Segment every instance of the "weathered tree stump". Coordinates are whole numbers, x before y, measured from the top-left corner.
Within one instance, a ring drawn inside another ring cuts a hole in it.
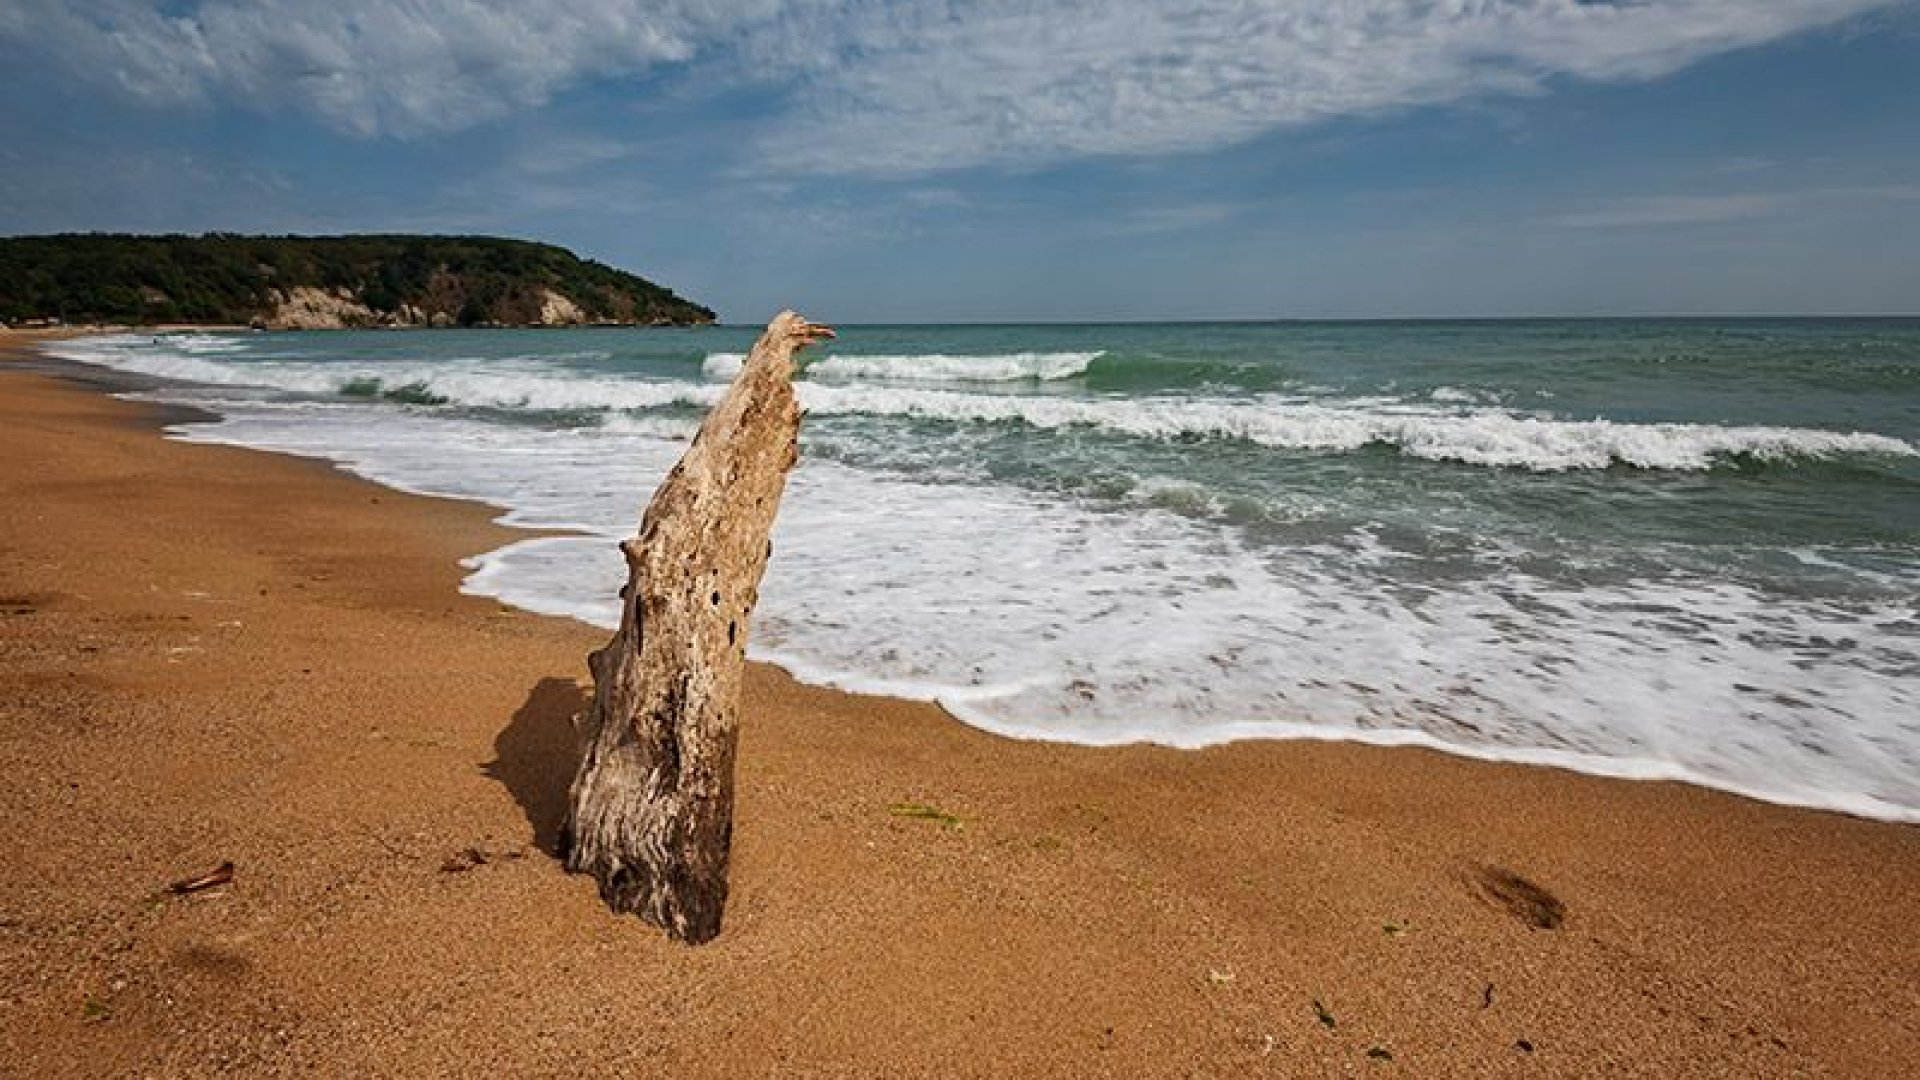
[[[609,644],[588,657],[596,691],[582,730],[585,751],[571,788],[569,816],[561,841],[568,870],[594,874],[604,900],[617,911],[635,913],[686,943],[704,943],[719,933],[727,893],[739,703],[749,616],[771,549],[769,535],[787,472],[796,460],[799,413],[792,384],[794,354],[833,332],[788,311],[776,316],[645,511],[639,535],[621,544],[628,563],[622,622]]]

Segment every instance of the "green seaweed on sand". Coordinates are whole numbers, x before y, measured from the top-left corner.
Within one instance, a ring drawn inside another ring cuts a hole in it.
[[[961,818],[931,805],[918,802],[902,802],[889,806],[889,813],[894,816],[934,821],[947,828],[959,828],[963,825]]]

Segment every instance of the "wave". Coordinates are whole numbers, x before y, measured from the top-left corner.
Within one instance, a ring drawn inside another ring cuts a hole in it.
[[[1209,401],[1164,398],[1143,400],[1047,398],[956,394],[884,388],[818,387],[803,388],[802,401],[810,413],[891,415],[962,422],[1017,422],[1045,430],[1082,426],[1153,439],[1234,439],[1280,449],[1340,452],[1381,444],[1414,458],[1541,471],[1606,468],[1615,464],[1662,470],[1705,470],[1728,456],[1773,461],[1850,454],[1920,456],[1920,450],[1903,440],[1879,434],[1779,427],[1625,423],[1606,420],[1569,420],[1492,411],[1465,414],[1424,412],[1404,406],[1382,409],[1277,398]]]
[[[1785,427],[1577,420],[1491,408],[1441,409],[1390,398],[1327,399],[1284,395],[1232,398],[1080,396],[971,393],[917,387],[803,382],[798,387],[802,407],[814,415],[896,417],[961,424],[1012,423],[1047,431],[1080,428],[1152,440],[1237,440],[1277,449],[1334,453],[1384,446],[1418,459],[1548,472],[1625,466],[1654,470],[1700,471],[1737,458],[1766,463],[1851,455],[1920,456],[1920,448],[1898,438],[1873,433]],[[708,407],[726,390],[718,383],[660,381],[509,368],[388,367],[372,371],[320,365],[236,364],[160,351],[100,348],[98,344],[65,349],[63,355],[157,376],[208,383],[380,398],[416,405],[442,404],[511,410],[619,413],[671,407]],[[920,363],[927,357],[865,357],[861,362]],[[1031,357],[1096,356],[1092,354],[1017,354]],[[713,369],[726,354],[711,354],[706,367]],[[968,359],[1016,363],[1012,357]]]
[[[613,378],[584,378],[515,371],[471,371],[451,372],[426,368],[414,368],[377,375],[335,379],[332,391],[360,396],[379,396],[416,404],[449,404],[485,408],[548,412],[641,410],[675,406],[710,406],[724,393],[726,387]]]
[[[190,353],[219,355],[246,352],[249,347],[247,343],[231,337],[189,332],[185,333],[170,333],[158,336],[155,340]]]
[[[203,356],[174,354],[159,347],[142,349],[145,340],[107,338],[81,343],[65,343],[50,350],[57,356],[155,377],[221,386],[252,387],[308,394],[337,394],[358,398],[379,398],[406,404],[553,411],[641,410],[679,405],[709,406],[726,388],[677,381],[659,382],[614,377],[567,375],[555,371],[498,366],[450,368],[444,365],[364,366],[262,362],[229,363]]]
[[[914,354],[902,355],[831,355],[804,365],[803,376],[812,379],[841,380],[865,379],[912,382],[984,382],[1052,381],[1082,376],[1103,351],[1083,352],[1027,352],[993,355]],[[737,375],[744,360],[744,353],[711,353],[703,360],[702,373],[709,379],[730,380]]]
[[[164,379],[231,387],[255,387],[313,393],[338,392],[344,381],[337,375],[311,368],[258,363],[233,364],[210,358],[220,350],[196,350],[189,346],[181,353],[166,350],[175,339],[164,337],[151,339],[124,337],[106,337],[48,344],[46,351],[56,357]]]
[[[610,414],[602,418],[601,430],[617,435],[639,435],[679,442],[689,441],[699,431],[700,421],[697,416],[674,416],[655,413],[636,413],[622,412]]]

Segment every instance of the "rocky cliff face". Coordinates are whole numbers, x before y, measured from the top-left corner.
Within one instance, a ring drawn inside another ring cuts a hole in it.
[[[471,301],[463,300],[455,282],[443,280],[437,296],[430,297],[425,307],[406,303],[391,311],[375,310],[346,288],[327,290],[311,286],[297,286],[287,290],[272,290],[273,311],[253,321],[259,328],[281,330],[448,327],[460,324],[462,314],[472,314]],[[477,325],[560,327],[587,325],[592,322],[575,302],[549,288],[538,293],[538,308],[531,319],[514,318],[530,305],[524,302],[503,307],[496,316],[479,320]]]
[[[578,325],[586,321],[585,315],[573,301],[549,289],[544,291],[540,314],[540,324],[544,326],[569,326]]]
[[[330,329],[379,326],[383,324],[381,317],[365,305],[354,299],[348,290],[338,289],[331,292],[309,286],[298,286],[286,291],[274,290],[270,294],[276,304],[273,312],[261,320],[261,324],[271,329]]]

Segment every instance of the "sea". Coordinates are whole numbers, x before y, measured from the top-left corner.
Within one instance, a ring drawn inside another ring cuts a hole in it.
[[[1144,741],[1188,748],[1247,738],[1327,739],[1414,746],[1613,776],[1683,780],[1781,803],[1920,822],[1920,320],[1719,320],[1694,319],[1061,325],[850,326],[804,356],[797,386],[806,415],[749,650],[814,683],[938,702],[961,721],[1009,737],[1102,745]],[[176,438],[320,457],[392,488],[488,503],[507,523],[547,531],[471,559],[465,591],[611,628],[624,571],[616,546],[753,345],[756,327],[120,335],[51,345],[66,358],[158,379],[136,395],[212,414],[170,429]]]

